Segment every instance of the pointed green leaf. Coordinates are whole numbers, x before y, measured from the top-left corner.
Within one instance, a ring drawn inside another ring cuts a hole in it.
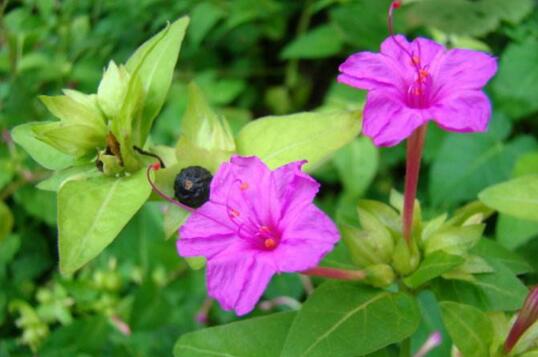
[[[481,192],[479,196],[480,200],[488,206],[497,210],[502,213],[508,214],[523,219],[538,221],[538,175],[527,175],[488,188]]]
[[[204,95],[198,86],[194,82],[189,85],[188,90],[189,98],[187,108],[182,120],[181,135],[176,147],[176,153],[177,157],[185,166],[198,165],[205,167],[211,171],[215,171],[223,161],[227,160],[235,150],[235,144],[231,130],[225,118],[216,114],[210,107]]]
[[[451,302],[440,302],[443,320],[447,329],[455,344],[462,353],[463,356],[470,357],[491,357],[490,348],[493,338],[493,325],[486,314],[474,307],[468,305]]]
[[[271,116],[258,119],[247,124],[240,132],[237,138],[237,144],[239,155],[254,155],[260,157],[271,169],[296,160],[309,160],[305,168],[309,172],[338,149],[351,141],[359,134],[361,126],[361,116],[359,112],[338,111],[340,112],[322,113],[308,112],[283,116]]]
[[[515,274],[522,274],[530,272],[533,270],[531,265],[523,258],[517,254],[509,250],[495,241],[488,239],[481,239],[475,247],[470,252],[486,258],[486,260],[492,259],[503,264]]]
[[[289,328],[296,314],[295,312],[287,312],[274,314],[268,316],[250,319],[210,328],[186,334],[179,339],[174,348],[174,356],[179,357],[207,357],[211,356],[232,357],[277,357],[279,356]]]
[[[441,251],[437,251],[425,257],[421,263],[417,271],[404,279],[406,285],[412,288],[417,288],[429,281],[457,267],[465,262],[465,258],[456,255],[452,255]]]
[[[129,88],[129,84],[131,77],[130,75],[124,66],[117,67],[114,61],[110,61],[107,69],[103,75],[103,77],[99,85],[97,93],[97,99],[100,107],[110,121],[117,116],[123,104]]]
[[[32,123],[23,124],[14,128],[11,132],[14,141],[24,149],[37,163],[46,168],[52,170],[62,169],[73,164],[74,159],[70,156],[58,150],[37,138],[33,130],[34,126],[42,124],[42,122],[34,122]]]
[[[126,64],[126,68],[130,73],[139,77],[143,87],[145,94],[141,117],[133,122],[133,142],[139,145],[143,145],[149,133],[153,121],[159,112],[164,102],[172,80],[174,70],[186,29],[189,23],[189,17],[182,17],[167,27],[140,46],[130,58]]]
[[[322,356],[361,356],[378,350],[390,344],[398,342],[412,335],[418,327],[420,320],[420,315],[416,299],[404,293],[393,293],[360,285],[341,282],[328,282],[319,287],[308,299],[293,322],[281,354],[282,357],[307,356],[311,357]]]
[[[57,192],[60,188],[62,184],[70,180],[78,180],[87,178],[91,177],[100,176],[101,174],[96,167],[94,163],[90,164],[75,166],[60,170],[56,171],[53,175],[45,180],[41,181],[36,187],[42,190],[49,191]]]
[[[118,235],[121,230],[147,199],[151,191],[149,184],[146,182],[145,171],[141,170],[135,174],[120,178],[100,177],[83,180],[69,181],[60,188],[58,195],[59,258],[61,272],[68,274],[74,272],[96,256]]]
[[[97,131],[106,134],[106,127],[104,119],[95,102],[95,96],[86,95],[82,93],[71,91],[66,91],[67,95],[59,96],[40,96],[39,98],[51,113],[62,121],[68,123],[75,123],[92,127]]]
[[[59,121],[40,124],[38,123],[32,127],[33,131],[38,139],[48,144],[58,150],[66,154],[79,158],[89,154],[96,153],[98,149],[102,148],[106,145],[105,140],[106,132],[99,130],[92,126],[73,122],[68,122]]]
[[[449,227],[443,228],[432,234],[424,244],[424,249],[426,256],[436,251],[441,250],[447,253],[457,255],[465,255],[468,250],[475,246],[481,237],[485,227],[483,224],[475,224],[471,225],[458,227]]]

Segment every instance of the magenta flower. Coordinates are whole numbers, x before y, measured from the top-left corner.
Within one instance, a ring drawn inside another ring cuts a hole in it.
[[[485,53],[471,50],[455,49],[448,50],[443,46],[429,39],[419,38],[410,43],[401,34],[387,38],[382,44],[380,53],[362,52],[351,55],[339,68],[341,73],[338,77],[338,81],[360,89],[369,90],[363,116],[363,133],[374,140],[377,146],[393,146],[405,139],[417,128],[432,119],[444,130],[459,132],[480,132],[486,130],[491,114],[491,104],[482,89],[488,81],[497,71],[497,62],[495,58]]]
[[[305,161],[290,163],[272,171],[257,157],[243,157],[235,156],[227,163],[222,164],[212,181],[209,201],[192,213],[179,232],[180,238],[177,243],[179,254],[184,257],[204,256],[207,260],[206,281],[209,295],[219,301],[225,310],[235,310],[238,315],[244,315],[253,309],[274,274],[282,272],[300,272],[316,266],[325,254],[331,250],[340,237],[335,224],[319,209],[312,203],[320,185],[311,177],[300,170]]]

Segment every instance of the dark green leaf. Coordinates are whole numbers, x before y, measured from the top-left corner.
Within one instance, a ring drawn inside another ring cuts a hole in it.
[[[431,254],[426,256],[426,257],[421,263],[418,269],[412,274],[404,279],[405,284],[412,288],[416,288],[433,279],[457,267],[465,262],[465,258],[457,255],[453,255],[446,253],[443,251],[436,251]]]
[[[420,316],[417,303],[412,297],[404,293],[393,293],[364,286],[339,282],[329,282],[319,287],[303,306],[294,320],[282,351],[281,357],[302,356],[358,356],[373,352],[393,343],[399,342],[413,334],[418,327]]]
[[[278,357],[290,326],[296,314],[295,312],[288,312],[275,314],[265,317],[255,318],[203,330],[183,335],[176,344],[174,348],[174,356],[179,357],[201,357],[216,356],[239,357]]]

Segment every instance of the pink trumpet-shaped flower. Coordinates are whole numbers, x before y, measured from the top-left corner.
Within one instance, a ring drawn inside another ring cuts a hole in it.
[[[234,156],[229,162],[222,164],[211,183],[209,201],[194,212],[180,229],[177,246],[180,255],[184,257],[204,256],[207,260],[206,278],[208,295],[218,300],[225,310],[235,310],[238,315],[244,315],[253,309],[274,274],[282,272],[300,272],[316,266],[325,254],[332,250],[340,236],[335,224],[319,209],[312,203],[320,185],[311,177],[300,170],[305,161],[290,163],[272,171],[257,157],[244,157]]]
[[[341,73],[338,77],[338,81],[357,88],[367,90],[368,94],[363,116],[363,133],[372,138],[377,146],[394,146],[412,134],[414,130],[428,121],[433,120],[444,130],[459,132],[481,132],[486,130],[491,114],[491,104],[482,89],[497,70],[497,62],[495,58],[483,52],[461,49],[448,50],[440,44],[426,38],[418,38],[410,43],[403,35],[389,36],[382,44],[380,53],[362,52],[351,55],[339,68]]]

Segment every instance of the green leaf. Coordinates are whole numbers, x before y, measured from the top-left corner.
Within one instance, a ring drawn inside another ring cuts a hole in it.
[[[441,251],[437,251],[425,257],[418,269],[412,274],[404,279],[405,284],[414,289],[419,287],[425,283],[457,267],[465,262],[465,258],[456,255],[452,255]]]
[[[340,282],[328,282],[319,287],[308,299],[293,322],[281,354],[282,357],[309,356],[359,356],[376,351],[390,344],[398,342],[412,335],[418,327],[420,320],[418,305],[414,298],[404,293],[393,293],[364,286]]]
[[[498,100],[499,105],[506,113],[515,118],[520,118],[530,114],[538,110],[538,69],[536,65],[538,61],[538,40],[529,39],[522,43],[511,43],[503,53],[500,60],[499,71],[492,84],[495,96]]]
[[[14,141],[24,149],[37,163],[46,168],[52,170],[62,169],[71,165],[74,161],[72,157],[39,140],[36,136],[33,130],[33,127],[42,123],[29,123],[20,125],[14,128],[11,132]]]
[[[181,135],[176,147],[177,160],[186,166],[199,165],[208,169],[213,172],[219,167],[222,162],[227,160],[235,150],[235,144],[231,130],[225,118],[216,114],[209,106],[200,88],[194,82],[189,85],[188,89],[189,99],[186,111],[182,119]]]
[[[480,193],[479,197],[482,202],[488,206],[502,213],[508,214],[523,219],[538,221],[538,175],[528,175],[505,182],[488,188]]]
[[[538,152],[533,152],[521,156],[518,160],[514,168],[513,176],[516,177],[524,176],[532,174],[538,174]]]
[[[523,274],[532,271],[532,268],[526,260],[515,253],[507,249],[498,243],[490,239],[481,239],[475,247],[470,252],[481,256],[487,259],[487,260],[492,259],[501,263],[511,270],[515,274]]]
[[[119,68],[114,61],[110,61],[109,65],[102,78],[97,91],[97,98],[99,106],[105,114],[109,120],[113,120],[119,113],[125,100],[129,87],[131,77],[129,73],[122,64]]]
[[[67,94],[62,96],[40,96],[39,98],[49,111],[51,113],[65,123],[75,123],[80,125],[84,125],[93,130],[102,133],[103,139],[106,134],[106,128],[105,121],[97,105],[95,95],[86,95],[82,93],[74,91],[66,91]]]
[[[191,15],[192,18],[188,34],[188,37],[194,46],[198,47],[212,28],[216,25],[216,23],[226,15],[225,11],[219,6],[210,2],[203,2],[192,8]]]
[[[182,17],[167,27],[140,46],[130,58],[126,64],[126,68],[130,73],[139,77],[144,89],[145,95],[142,111],[142,115],[139,120],[135,121],[133,127],[133,132],[134,142],[143,145],[149,133],[153,121],[159,112],[164,102],[172,80],[174,68],[175,68],[181,46],[189,21],[189,17]]]
[[[503,141],[509,134],[509,128],[498,128],[509,124],[504,117],[493,116],[491,127],[487,133],[462,135],[458,134],[451,134],[447,136],[431,168],[430,177],[429,193],[435,206],[449,207],[465,200],[474,199],[480,191],[490,185],[506,180],[511,176],[515,162],[520,155],[536,148],[536,140],[528,136],[520,136],[507,143]]]
[[[450,254],[459,255],[465,255],[467,251],[477,244],[483,233],[485,226],[484,224],[474,224],[460,227],[453,227],[449,226],[441,229],[432,234],[424,244],[424,250],[426,255],[429,255],[436,251],[443,251]]]
[[[60,151],[66,154],[79,158],[88,154],[92,154],[105,147],[106,143],[105,141],[106,131],[102,131],[94,130],[94,128],[86,125],[73,122],[60,122],[38,123],[33,126],[33,131],[38,139]]]
[[[364,137],[360,137],[342,148],[335,153],[333,160],[345,190],[353,196],[358,197],[362,195],[372,182],[377,172],[379,157],[378,151],[370,139]]]
[[[465,357],[490,357],[490,345],[493,339],[493,325],[486,314],[474,307],[468,305],[451,302],[441,302],[441,307],[443,320],[454,343]]]
[[[330,19],[341,32],[346,41],[355,47],[371,49],[372,50],[378,50],[381,42],[386,38],[387,26],[386,13],[391,1],[387,0],[367,1],[369,0],[355,0],[357,1],[347,2],[340,6],[334,7],[330,12]],[[395,16],[395,28],[402,29],[403,22],[401,16]]]
[[[337,28],[329,24],[327,25],[322,25],[300,36],[285,46],[281,53],[280,57],[283,59],[315,59],[329,57],[339,53],[343,46],[341,35]]]
[[[496,227],[496,239],[504,246],[512,250],[524,245],[529,241],[537,236],[538,236],[538,221],[533,221],[520,219],[506,214],[499,214]]]
[[[295,312],[287,312],[274,314],[264,317],[250,319],[210,328],[186,334],[179,339],[174,348],[174,356],[179,357],[206,357],[211,356],[244,357],[278,357],[290,326],[296,314]]]
[[[8,235],[11,231],[13,227],[14,221],[13,215],[10,210],[8,206],[2,201],[0,201],[0,241]]]
[[[14,196],[16,202],[26,210],[29,214],[42,220],[49,224],[51,226],[55,226],[57,215],[56,216],[57,207],[55,193],[37,190],[31,186],[26,186],[17,190]]]
[[[95,164],[87,164],[83,165],[75,166],[56,171],[52,176],[40,182],[36,187],[42,190],[49,191],[57,192],[60,188],[62,184],[70,180],[76,180],[85,179],[91,177],[100,176],[101,174],[96,168]]]
[[[481,274],[475,275],[472,281],[449,280],[437,279],[433,287],[438,299],[442,301],[453,301],[472,305],[486,311],[514,311],[521,308],[528,291],[524,284],[515,276],[513,272],[501,263],[490,259],[488,263],[495,269],[494,273]]]
[[[429,26],[451,34],[481,36],[495,29],[499,24],[501,20],[508,21],[514,23],[521,21],[533,8],[532,0],[516,0],[508,2],[501,0],[422,0],[415,3],[409,11],[412,18],[419,21],[419,24]]]
[[[146,200],[151,192],[150,186],[146,181],[145,170],[141,170],[132,175],[119,178],[99,177],[86,180],[69,181],[60,188],[58,195],[59,258],[61,271],[66,274],[74,272],[96,256],[112,241]]]
[[[272,169],[296,160],[308,160],[308,164],[305,166],[307,171],[312,170],[335,151],[351,141],[359,133],[361,126],[360,113],[340,111],[341,112],[321,113],[308,112],[283,116],[271,116],[258,119],[247,124],[240,132],[236,140],[238,153],[242,155],[254,155],[259,157]]]

